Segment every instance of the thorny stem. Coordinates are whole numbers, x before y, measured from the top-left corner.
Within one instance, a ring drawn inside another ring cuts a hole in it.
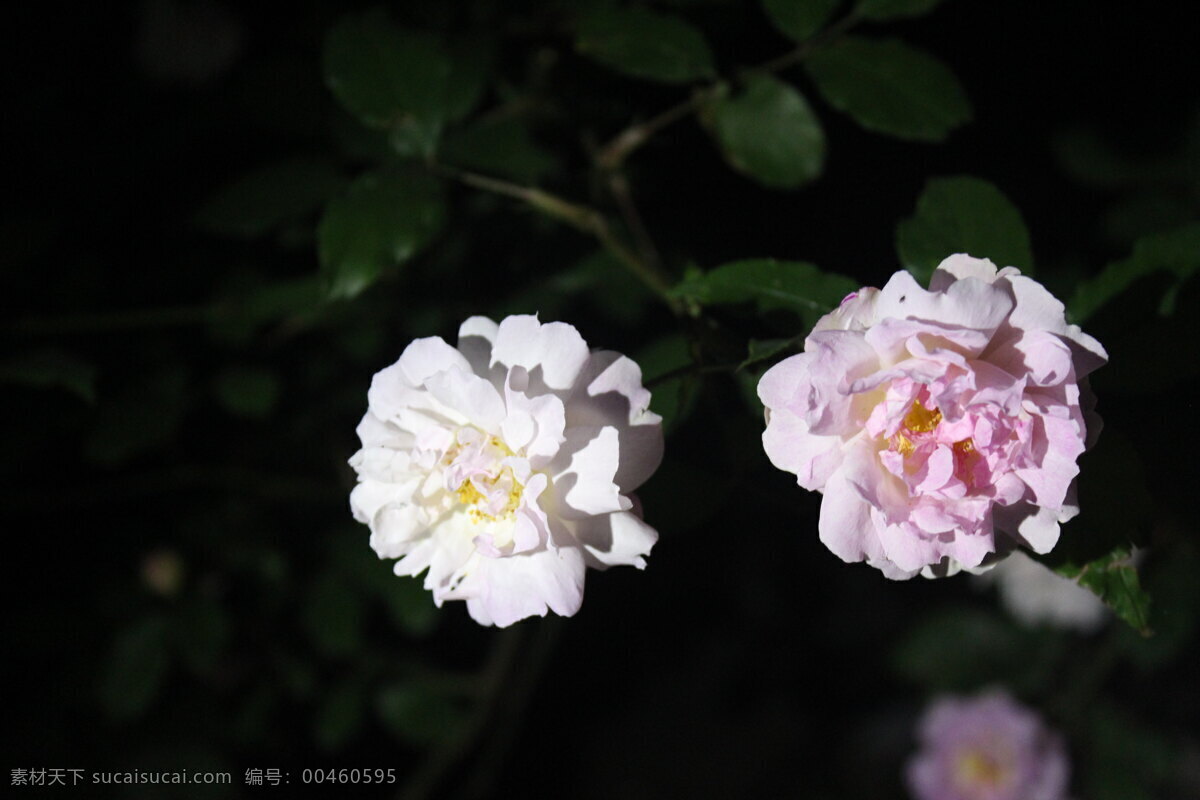
[[[646,285],[663,299],[675,314],[682,314],[683,307],[678,298],[671,293],[671,283],[653,264],[634,251],[617,236],[605,215],[588,206],[571,202],[537,188],[525,186],[443,165],[433,165],[434,171],[471,187],[516,199],[543,213],[594,237],[615,257]]]
[[[617,171],[628,157],[655,135],[676,122],[686,118],[699,111],[707,104],[728,90],[728,82],[718,81],[707,87],[695,90],[689,98],[673,106],[644,122],[632,124],[614,137],[601,149],[597,158],[597,164],[606,171]],[[841,36],[860,22],[861,18],[857,10],[852,11],[818,35],[800,44],[787,53],[741,72],[738,77],[739,83],[754,75],[775,73],[800,63],[816,50]]]

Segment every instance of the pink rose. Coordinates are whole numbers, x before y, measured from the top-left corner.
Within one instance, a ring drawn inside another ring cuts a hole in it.
[[[1067,796],[1070,767],[1064,744],[1060,736],[1048,728],[1036,712],[1018,703],[1002,691],[994,691],[974,697],[943,696],[936,699],[923,714],[917,730],[920,748],[907,765],[907,782],[915,800],[1064,800]]]
[[[1041,554],[1051,550],[1059,538],[1059,525],[1077,514],[1073,486],[1079,456],[1099,430],[1085,376],[1108,360],[1102,345],[1065,320],[1063,305],[1042,286],[1013,268],[959,254],[943,260],[925,291],[908,272],[897,272],[883,289],[866,288],[846,298],[840,307],[820,320],[806,339],[805,351],[768,369],[757,388],[768,415],[763,447],[774,465],[797,475],[800,486],[824,493],[819,522],[820,539],[845,562],[865,561],[891,578],[932,577],[988,565],[1022,544]]]

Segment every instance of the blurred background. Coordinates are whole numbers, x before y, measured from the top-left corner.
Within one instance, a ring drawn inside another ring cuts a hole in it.
[[[19,769],[230,771],[231,786],[20,788],[92,797],[716,797],[903,798],[915,720],[932,697],[1004,686],[1067,739],[1074,797],[1108,800],[1200,797],[1196,526],[1197,264],[1200,260],[1200,57],[1185,3],[1100,10],[1090,2],[878,0],[843,2],[409,0],[384,6],[299,0],[284,7],[199,0],[29,5],[9,11],[5,36],[6,207],[0,230],[5,312],[0,323],[6,614],[4,783]],[[842,283],[880,286],[897,268],[929,269],[922,253],[954,214],[968,244],[1000,227],[992,257],[1033,270],[1112,357],[1092,379],[1106,431],[1082,464],[1082,515],[1068,525],[1050,566],[1086,579],[1115,608],[1059,618],[1013,611],[1000,578],[891,582],[866,565],[844,565],[816,539],[819,500],[766,461],[754,384],[764,368],[791,350]],[[456,602],[438,611],[417,580],[393,577],[347,509],[368,381],[418,336],[453,337],[467,315],[530,313],[574,324],[589,343],[638,359],[668,428],[666,461],[639,493],[646,519],[661,533],[646,570],[592,571],[578,616],[481,629]],[[708,270],[748,257],[812,262],[828,280],[807,305],[777,305],[703,284]],[[394,785],[304,785],[302,769],[395,769]],[[249,769],[286,771],[288,786],[246,785]],[[606,244],[581,207],[604,215]]]

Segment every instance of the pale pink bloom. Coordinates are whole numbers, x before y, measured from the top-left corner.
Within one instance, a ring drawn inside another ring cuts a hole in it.
[[[642,568],[658,534],[641,519],[632,492],[658,468],[663,448],[660,417],[648,410],[650,398],[635,362],[612,351],[591,352],[576,329],[565,323],[540,323],[535,316],[510,316],[500,323],[474,316],[461,325],[457,349],[436,336],[411,342],[397,362],[374,376],[368,395],[369,408],[357,430],[363,447],[350,459],[360,481],[350,496],[354,517],[371,528],[370,544],[381,558],[398,558],[396,574],[414,576],[426,571],[424,584],[439,607],[445,600],[465,599],[470,615],[481,624],[506,626],[523,618],[552,612],[569,617],[581,607],[585,569],[625,564]]]
[[[1096,595],[1073,580],[1062,576],[1020,552],[1014,552],[994,568],[973,580],[996,586],[1001,603],[1010,614],[1025,625],[1033,627],[1044,625],[1055,628],[1090,633],[1099,629],[1109,618],[1109,610]]]
[[[1068,788],[1069,762],[1061,738],[1047,728],[1035,712],[1019,704],[1003,692],[996,691],[973,698],[941,697],[929,706],[918,726],[919,750],[907,765],[907,781],[914,800],[1065,800]]]
[[[1045,554],[1058,542],[1060,524],[1077,515],[1073,487],[1078,457],[1099,428],[1084,377],[1108,359],[1100,343],[1064,320],[1064,306],[1038,283],[1011,267],[999,270],[989,261],[955,254],[938,266],[926,291],[906,272],[897,272],[882,290],[866,288],[846,298],[840,307],[820,320],[806,339],[804,352],[781,362],[766,372],[757,388],[768,414],[763,446],[774,465],[797,475],[800,486],[824,493],[819,522],[820,539],[845,562],[865,561],[892,578],[908,578],[920,572],[930,577],[988,565],[1020,544]]]

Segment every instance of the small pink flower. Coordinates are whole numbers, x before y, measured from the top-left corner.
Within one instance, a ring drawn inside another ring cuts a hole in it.
[[[805,341],[805,352],[782,361],[764,374],[758,389],[768,417],[763,446],[774,465],[797,475],[800,486],[824,493],[819,524],[820,539],[845,562],[865,561],[892,578],[909,578],[919,572],[931,577],[986,566],[1021,544],[1043,554],[1057,543],[1060,525],[1078,513],[1073,490],[1077,458],[1099,430],[1099,419],[1089,415],[1093,402],[1084,377],[1108,359],[1100,343],[1065,321],[1063,305],[1042,286],[1011,267],[998,270],[990,261],[955,254],[938,266],[927,292],[906,272],[897,272],[883,289],[866,288],[847,297],[839,308],[822,318]]]
[[[1068,787],[1069,763],[1060,737],[1047,729],[1038,715],[1000,691],[973,698],[942,697],[927,709],[918,726],[919,751],[907,765],[907,781],[915,800],[1064,800]]]
[[[446,600],[465,600],[470,614],[479,624],[506,626],[526,617],[552,612],[569,617],[581,607],[585,570],[624,564],[642,568],[658,534],[642,520],[631,493],[657,469],[663,450],[661,419],[648,409],[650,398],[635,362],[612,351],[591,351],[575,328],[565,323],[540,323],[535,316],[511,316],[500,322],[473,316],[461,325],[457,348],[435,336],[411,342],[396,363],[375,375],[368,393],[369,408],[357,430],[363,446],[350,460],[359,477],[350,499],[354,517],[371,528],[370,544],[381,558],[398,558],[396,574],[415,576],[425,571],[424,585],[439,606]]]

